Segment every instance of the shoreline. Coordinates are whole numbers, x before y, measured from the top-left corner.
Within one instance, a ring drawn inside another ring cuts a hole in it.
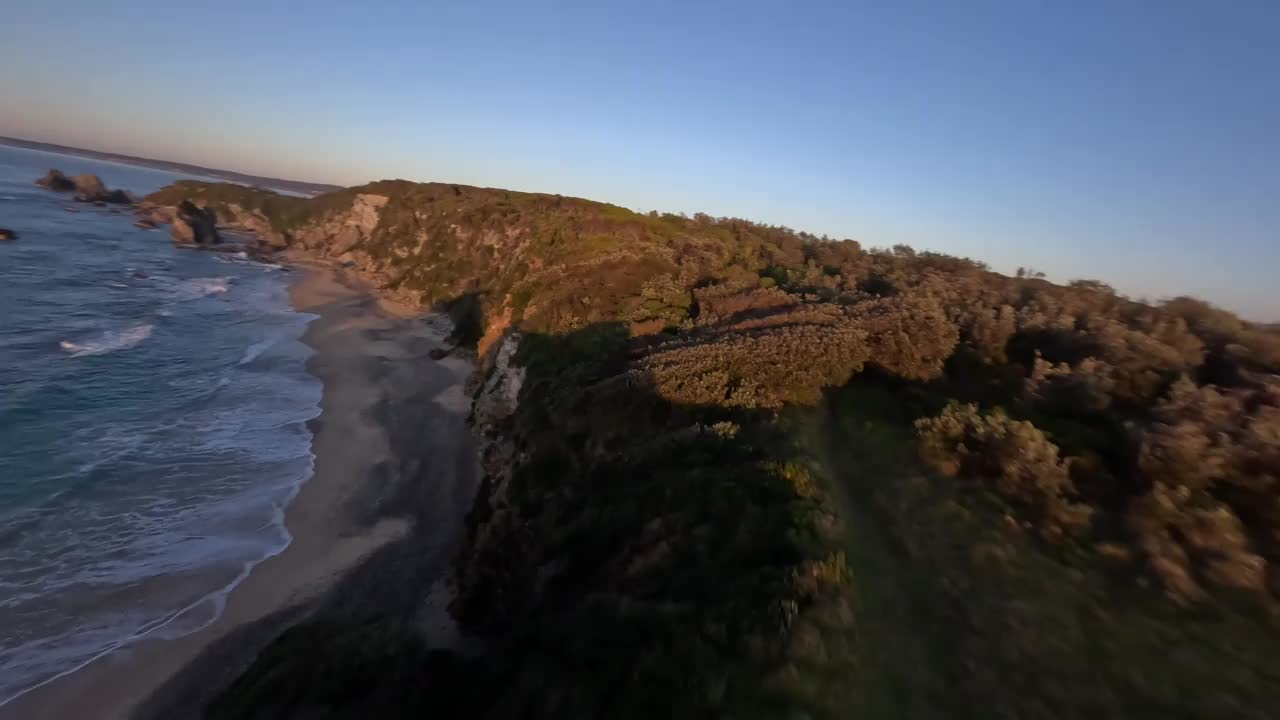
[[[474,459],[465,422],[469,406],[462,388],[471,367],[467,360],[450,357],[436,362],[428,357],[433,349],[447,347],[445,326],[433,316],[382,298],[357,276],[333,264],[290,253],[281,258],[296,272],[288,292],[295,311],[316,314],[300,339],[314,350],[305,367],[323,383],[320,413],[307,424],[312,433],[313,472],[283,509],[290,542],[283,550],[258,562],[226,596],[221,614],[207,626],[177,639],[135,639],[0,706],[0,719],[80,718],[199,717],[208,701],[250,664],[259,651],[284,629],[323,608],[340,581],[382,549],[423,533],[423,522],[432,525],[434,564],[444,580],[475,485]],[[410,399],[424,406],[415,408],[430,435],[427,458],[408,448],[396,429],[404,423],[396,408],[407,410]],[[439,491],[449,500],[434,507],[401,507],[397,500],[406,484],[439,480]],[[433,619],[442,643],[457,633],[446,618]],[[446,458],[436,469],[430,461]]]

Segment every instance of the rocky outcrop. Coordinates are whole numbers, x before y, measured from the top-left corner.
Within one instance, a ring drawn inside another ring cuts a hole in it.
[[[244,247],[245,252],[272,253],[292,248],[337,261],[354,270],[391,300],[410,306],[422,305],[420,292],[402,287],[382,248],[375,248],[374,237],[390,200],[386,195],[375,193],[351,193],[337,202],[338,194],[311,213],[291,212],[302,199],[262,190],[226,184],[213,186],[184,181],[148,196],[136,209],[139,228],[171,223],[175,226],[175,242],[194,245],[178,216],[178,203],[189,202],[216,213],[217,229],[251,233],[255,241]]]
[[[98,176],[90,174],[79,174],[72,179],[76,192],[76,200],[84,202],[91,202],[97,204],[133,204],[134,198],[125,191],[117,189],[109,189]]]
[[[288,238],[274,228],[269,218],[260,211],[246,208],[234,203],[218,208],[220,226],[227,229],[250,233],[256,237],[262,250],[277,251],[285,249],[289,244]]]
[[[174,243],[182,245],[209,246],[221,243],[217,228],[217,215],[212,209],[198,206],[189,201],[183,201],[176,209],[172,217],[171,235]]]
[[[415,305],[419,303],[418,294],[402,292],[384,259],[380,261],[371,253],[370,242],[380,222],[389,198],[383,195],[368,193],[354,194],[349,206],[340,210],[317,214],[312,220],[291,231],[287,240],[289,244],[345,263],[357,270],[395,301]]]
[[[57,192],[70,192],[76,189],[75,183],[58,169],[50,169],[44,176],[36,180],[35,184],[40,187]]]
[[[15,231],[5,228],[0,228],[0,242],[7,241],[12,241],[17,239],[18,235]]]
[[[35,185],[57,192],[75,192],[77,201],[99,204],[132,204],[136,199],[126,191],[109,189],[98,176],[86,173],[69,178],[58,169],[50,169],[45,175],[36,181]]]
[[[134,210],[136,221],[136,225],[150,229],[159,225],[171,223],[176,213],[176,207],[157,205],[143,200]]]

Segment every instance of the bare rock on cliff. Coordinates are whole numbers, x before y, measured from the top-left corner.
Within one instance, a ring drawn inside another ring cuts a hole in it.
[[[55,169],[50,169],[45,175],[35,181],[35,185],[57,192],[69,192],[75,190],[76,186],[74,182],[59,170]]]
[[[0,242],[11,241],[18,239],[18,235],[15,231],[5,228],[0,228]]]
[[[172,220],[171,233],[174,244],[205,246],[220,244],[221,240],[217,231],[216,213],[211,209],[198,206],[187,199],[178,205]]]

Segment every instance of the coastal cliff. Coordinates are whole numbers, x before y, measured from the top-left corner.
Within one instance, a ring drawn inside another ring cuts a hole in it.
[[[959,708],[986,717],[1079,717],[1146,714],[1263,716],[1280,698],[1267,661],[1280,646],[1280,515],[1275,514],[1280,473],[1280,334],[1185,297],[1155,306],[1129,300],[1093,280],[1058,286],[1033,277],[1006,277],[972,261],[900,247],[885,251],[729,218],[644,214],[581,199],[443,184],[384,181],[307,199],[225,184],[180,182],[146,198],[148,213],[189,201],[214,213],[222,227],[254,232],[262,249],[304,252],[343,263],[398,301],[449,312],[459,344],[474,345],[482,364],[473,383],[472,426],[484,474],[454,571],[453,614],[489,647],[485,662],[465,666],[479,692],[457,701],[481,717],[949,717]],[[431,657],[455,683],[463,658]],[[370,693],[386,695],[384,684],[412,679],[369,679]],[[341,708],[358,715],[359,693]]]

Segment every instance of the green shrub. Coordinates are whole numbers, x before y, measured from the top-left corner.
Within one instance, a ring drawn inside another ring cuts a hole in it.
[[[1087,530],[1092,510],[1073,501],[1074,489],[1070,476],[1069,463],[1059,458],[1059,449],[1029,422],[1011,419],[1002,410],[983,415],[976,406],[952,403],[937,417],[916,421],[920,456],[923,462],[943,474],[982,482],[1008,503],[1046,539],[1056,539]]]

